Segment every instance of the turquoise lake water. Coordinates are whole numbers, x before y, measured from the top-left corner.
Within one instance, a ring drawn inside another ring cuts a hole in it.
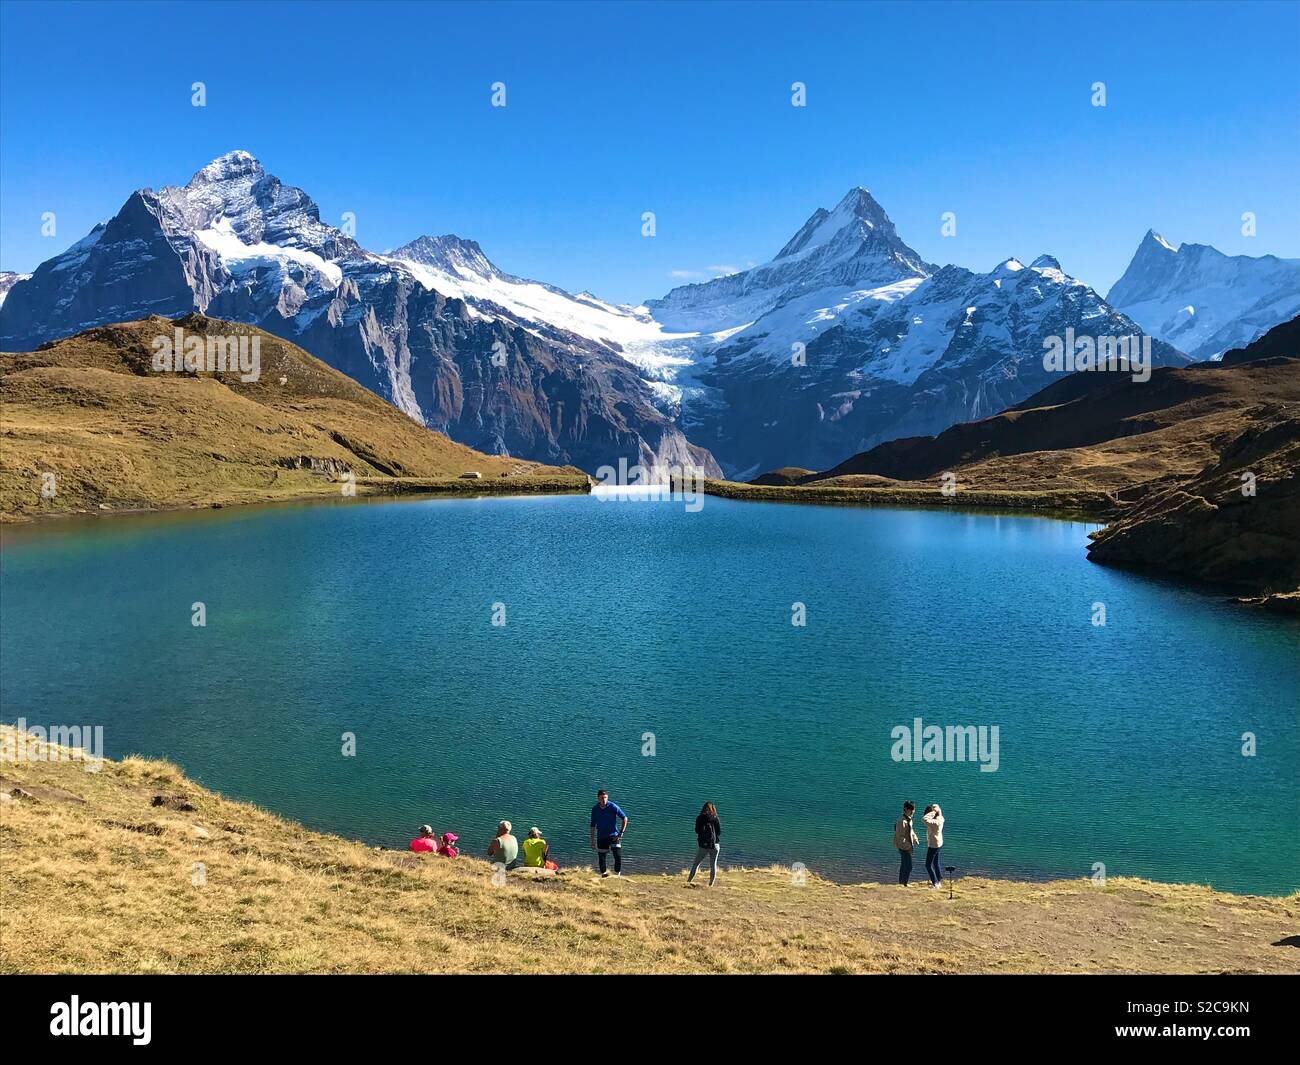
[[[693,819],[704,799],[717,803],[723,822],[723,864],[803,864],[838,879],[893,879],[891,828],[902,799],[941,803],[947,816],[945,859],[963,874],[1038,877],[1135,875],[1273,895],[1300,889],[1300,627],[1177,585],[1096,566],[1085,559],[1087,524],[1036,517],[740,503],[709,497],[694,514],[678,503],[568,496],[337,504],[108,521],[7,533],[0,563],[0,720],[102,725],[108,757],[135,752],[171,758],[202,784],[329,831],[401,848],[422,822],[458,833],[469,851],[482,853],[499,818],[542,827],[561,865],[590,863],[586,824],[595,789],[603,785],[632,818],[625,849],[629,870],[681,870],[694,852]],[[918,718],[926,725],[998,726],[998,764],[895,761],[893,730]],[[191,625],[192,603],[205,603],[206,627]],[[356,757],[342,756],[342,733],[356,734]],[[1256,735],[1257,755],[1242,756],[1245,732]],[[793,603],[805,604],[806,626],[792,625]],[[492,625],[494,603],[505,604],[505,625]],[[1094,603],[1105,604],[1106,625],[1094,626]]]

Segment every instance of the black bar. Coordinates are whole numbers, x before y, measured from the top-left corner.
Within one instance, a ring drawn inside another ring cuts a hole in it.
[[[926,1037],[936,1036],[948,1056],[964,1047],[1037,1046],[1047,1056],[1126,1044],[1195,1054],[1198,1047],[1220,1056],[1243,1043],[1258,1048],[1294,1037],[1298,981],[1285,976],[872,976],[855,978],[743,977],[745,987],[702,987],[707,977],[638,977],[634,988],[614,976],[576,977],[526,984],[527,977],[408,976],[149,976],[8,976],[0,979],[0,1000],[5,1003],[7,1045],[88,1051],[114,1043],[130,1051],[277,1049],[339,1051],[348,1047],[391,1053],[460,1049],[471,1053],[494,1044],[494,1030],[519,1051],[513,1032],[542,1029],[551,1048],[577,1041],[580,1033],[609,1031],[615,1013],[620,1031],[643,1048],[692,1046],[704,1033],[692,1029],[701,1002],[716,1012],[719,1036],[805,1051],[851,1039],[864,1051],[893,1046],[924,1048]],[[52,1035],[51,1026],[68,1013],[75,995],[82,1014],[90,1003],[134,1003],[149,1006],[148,1044],[138,1045],[132,1035]]]

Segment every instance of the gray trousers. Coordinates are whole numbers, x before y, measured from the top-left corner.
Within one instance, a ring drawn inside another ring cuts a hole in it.
[[[692,883],[700,866],[707,858],[709,862],[710,876],[709,883],[711,887],[716,883],[717,875],[717,864],[721,846],[716,844],[710,848],[699,847],[689,872],[688,881]]]

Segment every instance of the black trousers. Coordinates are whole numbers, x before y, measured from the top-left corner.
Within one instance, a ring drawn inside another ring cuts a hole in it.
[[[621,854],[621,840],[617,837],[598,837],[597,843],[599,872],[603,874],[607,871],[607,854],[612,852],[614,872],[617,874],[621,872],[622,859]]]

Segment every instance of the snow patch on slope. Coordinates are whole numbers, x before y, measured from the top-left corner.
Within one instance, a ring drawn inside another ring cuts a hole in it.
[[[550,285],[502,273],[484,259],[483,266],[456,258],[437,265],[402,256],[401,248],[391,258],[406,268],[421,285],[449,297],[480,305],[493,304],[521,325],[541,321],[579,336],[620,349],[639,349],[643,359],[653,359],[654,345],[692,338],[697,334],[670,332],[652,318],[646,309],[614,305],[585,293],[575,296]]]
[[[238,272],[237,266],[241,264],[246,268],[254,268],[264,262],[273,262],[283,266],[286,260],[293,261],[313,271],[322,279],[324,288],[335,288],[342,282],[343,272],[337,264],[328,261],[316,253],[300,248],[263,243],[247,244],[234,233],[229,220],[223,216],[210,228],[196,231],[194,235],[203,244],[218,255],[232,273]]]

